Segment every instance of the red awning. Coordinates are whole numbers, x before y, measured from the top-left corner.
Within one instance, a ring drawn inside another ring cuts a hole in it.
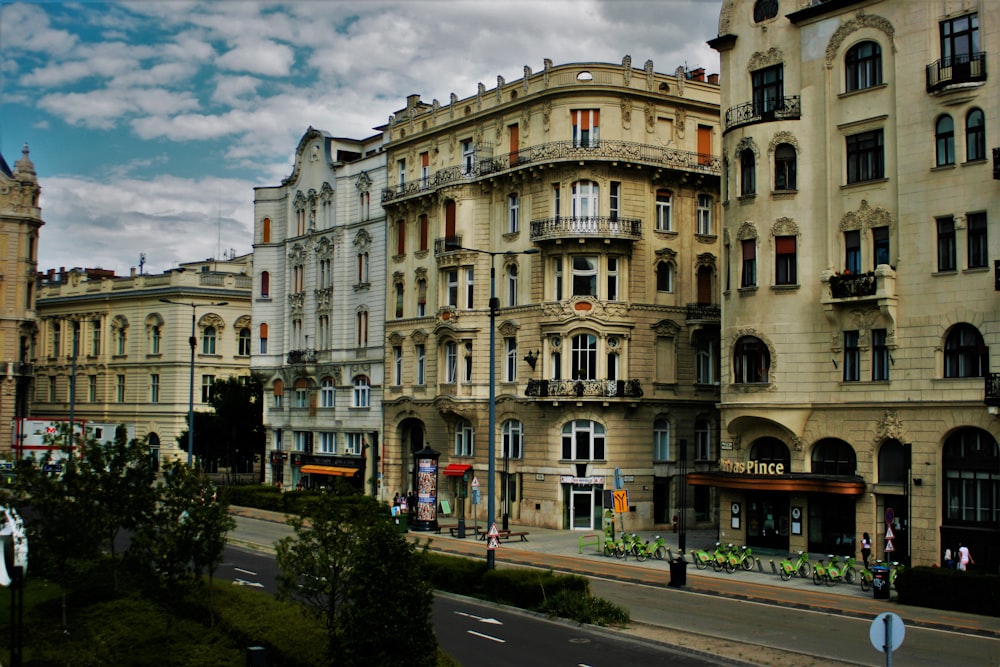
[[[458,477],[463,476],[466,471],[470,470],[473,466],[466,464],[457,464],[453,463],[447,465],[443,472],[444,476],[454,476]]]

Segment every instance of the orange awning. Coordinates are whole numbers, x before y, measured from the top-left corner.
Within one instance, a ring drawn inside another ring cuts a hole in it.
[[[315,465],[302,465],[300,471],[304,473],[338,476],[352,476],[359,472],[360,468],[353,468],[333,466]]]
[[[472,466],[467,464],[454,464],[454,463],[446,466],[442,473],[446,476],[454,476],[459,477],[472,468]]]

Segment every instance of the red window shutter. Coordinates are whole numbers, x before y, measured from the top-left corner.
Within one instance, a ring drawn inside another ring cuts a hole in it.
[[[792,236],[783,236],[781,237],[776,237],[776,253],[784,255],[791,254],[795,254],[796,250],[796,238]]]

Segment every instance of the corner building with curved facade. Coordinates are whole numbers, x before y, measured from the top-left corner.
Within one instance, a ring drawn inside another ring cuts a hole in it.
[[[922,565],[941,564],[943,549],[969,545],[978,570],[996,573],[1000,562],[1000,469],[997,377],[990,370],[998,353],[998,286],[993,270],[1000,245],[1000,171],[997,74],[1000,70],[1000,15],[994,3],[968,0],[930,2],[726,0],[721,11],[718,36],[709,43],[721,53],[723,129],[723,238],[721,454],[718,472],[691,474],[690,483],[719,490],[721,541],[820,553],[857,554],[862,532],[873,536],[873,557]]]
[[[495,294],[495,494],[498,523],[504,514],[519,525],[588,530],[601,526],[605,490],[613,489],[616,468],[630,496],[626,530],[671,522],[682,506],[706,525],[713,520],[711,489],[699,489],[686,498],[678,477],[680,442],[687,443],[690,469],[715,469],[718,452],[718,356],[720,267],[718,87],[716,77],[679,69],[673,76],[655,72],[651,61],[636,69],[627,56],[620,65],[599,63],[551,65],[508,83],[500,76],[495,87],[443,104],[413,95],[386,125],[388,185],[381,196],[387,223],[386,375],[383,390],[383,491],[389,495],[415,489],[414,453],[428,446],[440,454],[438,495],[453,511],[444,520],[464,517],[468,524],[486,519],[488,483],[491,294]],[[476,481],[482,502],[472,504]]]

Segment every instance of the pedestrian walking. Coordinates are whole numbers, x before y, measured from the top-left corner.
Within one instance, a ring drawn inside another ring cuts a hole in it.
[[[865,567],[869,568],[869,560],[871,552],[871,539],[868,533],[864,531],[861,543],[861,553]]]
[[[955,569],[955,562],[953,554],[951,548],[946,548],[944,554],[944,567],[948,569]]]
[[[968,565],[974,565],[975,563],[968,548],[964,543],[960,543],[959,550],[959,558],[958,569],[962,571],[967,571]]]

